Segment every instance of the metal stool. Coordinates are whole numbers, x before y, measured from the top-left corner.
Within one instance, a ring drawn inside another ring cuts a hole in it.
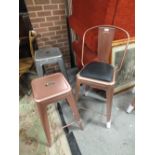
[[[45,133],[47,140],[49,145],[51,145],[51,140],[50,131],[46,109],[47,105],[53,103],[57,103],[58,100],[66,99],[68,102],[70,106],[76,121],[81,129],[82,129],[82,125],[80,120],[80,116],[77,108],[75,100],[72,93],[72,90],[69,84],[62,73],[56,73],[46,76],[37,78],[33,80],[32,79],[31,87],[32,85],[32,90],[35,102],[37,103],[37,105],[40,117]],[[73,123],[71,123],[67,125],[64,127],[68,126]]]
[[[54,64],[58,63],[59,66],[61,71],[66,77],[68,79],[67,73],[65,67],[64,61],[63,60],[63,56],[59,48],[53,47],[48,48],[38,49],[35,53],[35,63],[38,76],[43,76],[43,65],[50,64]]]

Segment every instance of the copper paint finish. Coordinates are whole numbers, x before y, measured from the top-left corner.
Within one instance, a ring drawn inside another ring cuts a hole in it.
[[[49,99],[63,94],[66,93],[71,90],[71,88],[67,81],[63,75],[64,74],[58,73],[56,73],[49,76],[46,76],[38,78],[32,81],[32,87],[34,94],[33,93],[35,101],[36,102],[41,102]]]
[[[76,99],[77,101],[79,96],[80,86],[81,84],[88,85],[94,88],[101,89],[106,91],[106,99],[107,97],[106,104],[106,110],[107,122],[111,122],[112,101],[113,97],[113,93],[115,81],[115,78],[118,72],[121,68],[124,61],[126,55],[130,37],[128,32],[125,30],[119,27],[112,25],[100,25],[96,26],[89,28],[84,32],[82,44],[82,53],[81,62],[83,66],[83,70],[84,69],[86,64],[83,63],[84,55],[85,37],[88,32],[93,30],[94,29],[98,29],[98,57],[99,61],[103,61],[103,62],[107,63],[112,50],[111,51],[112,45],[112,41],[114,37],[116,30],[122,31],[125,35],[127,37],[125,46],[124,53],[120,61],[120,63],[118,67],[114,67],[113,79],[111,82],[101,81],[98,80],[85,77],[83,77],[79,74],[77,74],[76,79]]]
[[[47,112],[46,109],[47,105],[53,103],[57,103],[58,100],[65,99],[68,101],[69,105],[70,106],[73,113],[73,115],[78,124],[81,129],[83,128],[80,119],[80,117],[72,91],[70,86],[62,73],[56,73],[50,75],[38,78],[33,80],[31,84],[34,98],[35,102],[37,102],[38,111],[40,116],[41,121],[43,126],[48,143],[49,147],[51,144],[51,138],[50,129],[49,125]],[[65,126],[69,126],[71,124],[69,124]]]

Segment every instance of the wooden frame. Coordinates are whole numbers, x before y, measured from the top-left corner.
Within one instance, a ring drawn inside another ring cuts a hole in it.
[[[114,93],[116,93],[120,91],[122,91],[135,85],[135,38],[131,38],[129,43],[127,55],[126,55],[124,63],[116,78],[116,82],[114,90]],[[111,64],[113,65],[117,65],[117,62],[119,62],[121,57],[122,57],[123,52],[125,44],[125,40],[120,40],[113,42],[112,55],[111,60]]]

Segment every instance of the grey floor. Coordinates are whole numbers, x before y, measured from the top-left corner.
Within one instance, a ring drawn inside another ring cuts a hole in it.
[[[82,155],[134,155],[135,149],[135,113],[133,112],[129,114],[126,113],[126,110],[133,97],[133,94],[131,90],[125,92],[115,95],[113,99],[112,120],[111,128],[109,129],[105,128],[105,116],[100,114],[105,114],[105,102],[103,98],[93,92],[90,91],[86,97],[81,94],[80,98],[77,104],[78,107],[80,112],[81,118],[83,122],[84,126],[84,130],[82,132],[75,123],[69,129],[73,132],[75,136]],[[72,121],[73,120],[72,113],[69,106],[64,102],[66,101],[61,101],[61,104],[65,119],[68,123]],[[69,73],[70,83],[72,83],[73,90],[74,89],[75,77],[73,76],[76,71],[75,69],[70,75],[70,71]],[[86,108],[90,109],[92,110],[83,110]]]
[[[112,120],[111,128],[109,129],[105,128],[105,124],[106,122],[104,114],[105,114],[105,101],[102,95],[105,92],[100,92],[100,95],[91,91],[88,92],[87,96],[82,95],[81,93],[80,98],[77,104],[84,127],[84,129],[82,132],[78,127],[76,123],[75,123],[68,129],[73,132],[79,147],[82,155],[134,155],[135,149],[135,111],[127,115],[126,110],[133,97],[132,89],[128,91],[115,95],[113,99]],[[70,107],[66,103],[65,101],[60,101],[64,116],[67,123],[74,121]],[[71,85],[75,94],[75,76],[77,72],[76,68],[68,71],[69,80]],[[90,109],[92,110],[83,110],[86,108]],[[83,90],[81,87],[81,92],[83,92]]]

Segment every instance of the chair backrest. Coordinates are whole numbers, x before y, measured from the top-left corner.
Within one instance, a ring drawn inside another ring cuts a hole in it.
[[[111,48],[112,42],[114,38],[115,33],[115,29],[114,28],[104,27],[99,27],[98,32],[98,39],[97,43],[98,41],[97,52],[97,56],[99,61],[104,61],[102,62],[108,63],[109,61],[110,54],[111,52]]]
[[[30,30],[29,33],[29,43],[31,55],[34,60],[34,50],[33,46],[34,40],[35,40],[37,35],[36,31],[32,30]]]
[[[99,36],[93,36],[95,38],[90,38],[95,42],[96,45],[97,43],[96,49],[98,61],[102,61],[106,63],[109,63],[110,55],[111,57],[112,47],[112,42],[114,41],[116,33],[124,33],[124,35],[126,39],[124,51],[123,55],[120,61],[120,62],[117,67],[117,71],[119,71],[121,68],[124,61],[124,59],[126,55],[129,42],[130,38],[130,36],[128,32],[122,28],[117,26],[111,25],[96,25],[98,26],[94,26],[86,30],[83,35],[82,47],[82,51],[81,62],[83,66],[85,65],[83,61],[84,59],[84,48],[87,44],[87,39],[88,41],[87,34],[89,33],[88,37],[90,36],[92,37],[92,35],[90,35],[91,32],[97,35]],[[97,33],[95,33],[93,32],[97,31]]]

